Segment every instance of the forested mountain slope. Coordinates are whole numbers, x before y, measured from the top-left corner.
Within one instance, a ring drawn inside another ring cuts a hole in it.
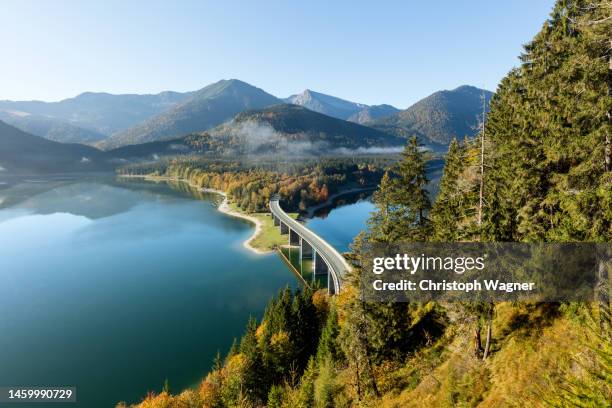
[[[68,144],[55,142],[29,134],[0,121],[0,168],[3,172],[18,173],[49,173],[71,171],[92,171],[112,168],[107,161],[104,153],[92,147],[79,144]]]
[[[375,119],[364,124],[404,137],[418,136],[423,143],[447,146],[453,138],[461,138],[475,135],[478,130],[479,121],[483,112],[483,95],[488,106],[492,92],[465,85],[452,90],[439,91],[421,100],[404,110],[380,119]]]

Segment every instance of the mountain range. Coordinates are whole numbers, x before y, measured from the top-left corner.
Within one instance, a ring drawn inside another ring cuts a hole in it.
[[[232,157],[279,154],[286,156],[358,153],[367,152],[369,148],[401,147],[404,143],[403,139],[375,129],[314,112],[300,106],[282,103],[261,109],[249,110],[239,113],[233,119],[204,132],[198,132],[167,140],[159,140],[122,146],[106,150],[82,144],[57,142],[33,135],[0,121],[0,172],[29,174],[110,170],[120,165],[136,161],[155,161],[165,156],[196,154],[215,157],[224,156]]]
[[[239,80],[232,79],[219,81],[197,91],[184,101],[166,111],[152,117],[131,128],[112,136],[103,142],[99,146],[106,149],[120,146],[175,138],[193,132],[204,131],[233,118],[237,114],[249,109],[255,109],[281,103],[279,99],[258,88]]]
[[[436,92],[404,110],[399,110],[389,105],[370,106],[345,100],[309,90],[285,99],[280,99],[243,81],[233,79],[220,81],[197,91],[188,93],[166,92],[154,95],[115,95],[100,93],[87,93],[58,102],[27,101],[23,102],[0,101],[0,120],[5,122],[0,130],[0,142],[16,155],[31,144],[32,151],[38,159],[46,147],[55,158],[62,151],[60,162],[70,155],[83,163],[67,166],[76,169],[96,167],[90,162],[96,158],[105,162],[130,159],[143,160],[165,155],[186,153],[221,154],[269,153],[284,148],[310,153],[340,149],[357,149],[403,145],[407,137],[417,135],[422,143],[436,150],[444,151],[452,137],[471,136],[475,134],[483,107],[482,95],[487,105],[493,93],[469,86]],[[108,155],[86,146],[71,145],[70,149],[63,151],[61,145],[45,143],[50,141],[69,143],[87,143],[107,151]],[[0,165],[10,163],[18,168],[17,159],[8,157],[6,149],[0,156]],[[16,143],[15,138],[20,133],[23,137],[22,143]],[[6,124],[14,125],[9,132]],[[17,127],[24,132],[16,133]]]
[[[14,126],[29,133],[51,140],[66,143],[81,143],[92,144],[100,141],[106,138],[106,136],[93,130],[77,126],[64,119],[15,111],[0,111],[0,119],[6,123]]]
[[[183,93],[168,91],[152,95],[125,94],[119,95],[104,93],[85,92],[75,97],[56,102],[28,101],[12,101],[4,100],[0,101],[0,112],[10,113],[14,116],[18,115],[22,117],[22,123],[27,122],[28,115],[35,118],[44,117],[55,120],[66,122],[76,127],[83,128],[105,136],[109,136],[133,126],[146,119],[170,108],[191,96],[192,92]],[[44,134],[36,134],[44,137]]]
[[[375,105],[369,106],[365,104],[353,102],[307,89],[301,93],[293,95],[283,100],[288,103],[302,106],[313,111],[337,118],[362,124],[368,121],[390,115],[399,112],[400,110],[390,105]]]

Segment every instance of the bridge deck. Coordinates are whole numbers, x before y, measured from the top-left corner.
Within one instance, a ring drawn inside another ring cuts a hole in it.
[[[351,268],[343,256],[324,240],[313,232],[297,221],[292,218],[281,209],[278,199],[272,199],[269,204],[271,212],[292,230],[296,232],[302,239],[306,241],[315,249],[317,256],[321,256],[329,268],[331,273],[334,285],[335,293],[338,293],[346,274]]]

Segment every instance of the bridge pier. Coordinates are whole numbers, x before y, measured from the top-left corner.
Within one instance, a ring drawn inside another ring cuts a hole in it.
[[[291,229],[289,229],[289,245],[292,246],[299,246],[300,244],[301,238],[297,232]]]
[[[300,237],[300,259],[312,259],[313,257],[313,249],[312,247],[307,241]]]
[[[321,279],[326,279],[325,283],[330,294],[335,294],[340,291],[343,277],[351,268],[344,258],[326,242],[303,225],[286,214],[279,205],[278,197],[272,197],[269,204],[270,210],[273,216],[273,222],[275,226],[278,226],[282,235],[288,235],[289,247],[289,258],[291,259],[291,249],[298,245],[300,268],[300,273],[305,279],[323,283]],[[307,271],[304,268],[311,269],[312,277],[306,275]],[[311,260],[312,266],[308,265],[307,259]]]
[[[328,291],[330,294],[334,294],[334,288],[331,282],[332,278],[329,267],[322,257],[317,254],[315,249],[314,253],[313,268],[313,282],[316,282],[317,278],[323,275],[326,277],[326,282]]]
[[[318,275],[323,275],[328,273],[328,269],[329,269],[326,263],[323,258],[315,252],[314,251],[313,273],[314,278]]]

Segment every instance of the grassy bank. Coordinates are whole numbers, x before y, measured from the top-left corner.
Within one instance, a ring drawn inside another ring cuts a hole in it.
[[[282,245],[287,244],[289,236],[280,234],[279,226],[273,226],[273,220],[270,213],[264,213],[260,212],[252,213],[246,212],[238,208],[238,206],[234,203],[231,202],[227,204],[231,210],[238,213],[242,213],[259,221],[260,228],[256,232],[256,234],[249,239],[250,246],[261,251],[268,252]],[[299,215],[296,213],[289,213],[290,216],[295,219]]]

